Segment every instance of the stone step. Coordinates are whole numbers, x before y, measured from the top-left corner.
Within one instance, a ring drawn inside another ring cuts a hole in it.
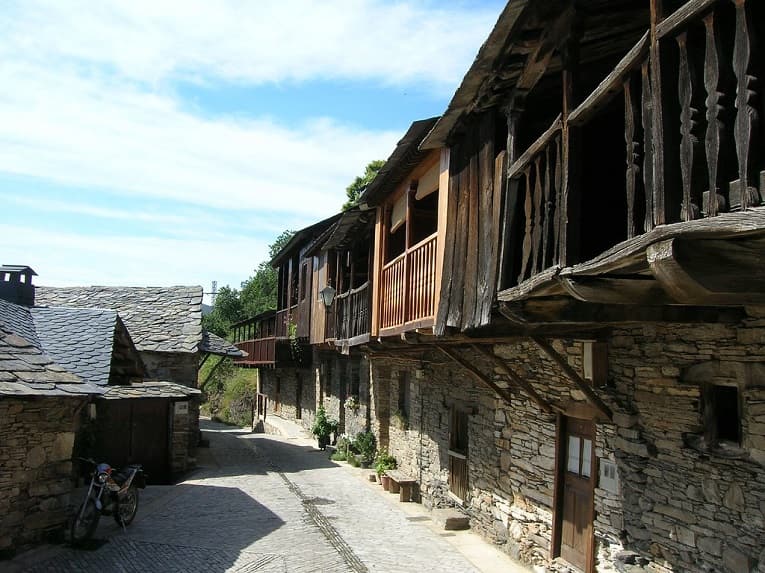
[[[454,509],[434,509],[431,516],[433,521],[440,529],[449,530],[464,530],[469,529],[469,517]]]

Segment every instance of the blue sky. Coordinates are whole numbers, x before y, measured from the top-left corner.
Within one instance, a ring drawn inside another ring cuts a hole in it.
[[[38,285],[150,285],[201,284],[208,290],[211,280],[237,287],[266,256],[268,244],[284,229],[303,227],[338,210],[344,199],[344,189],[371,159],[386,158],[412,121],[441,114],[504,6],[504,2],[346,0],[324,2],[221,0],[165,0],[156,3],[143,0],[10,0],[0,12],[0,224],[0,263],[30,265],[39,273]]]

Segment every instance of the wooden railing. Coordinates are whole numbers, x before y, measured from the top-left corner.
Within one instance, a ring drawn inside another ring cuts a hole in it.
[[[436,259],[437,234],[434,234],[408,249],[383,267],[381,277],[380,328],[391,328],[401,326],[414,322],[432,318],[435,313]]]
[[[369,281],[359,287],[336,296],[335,300],[336,308],[336,317],[335,336],[336,340],[350,340],[370,333],[370,315],[369,310],[370,306],[369,295],[370,297]]]
[[[288,309],[278,310],[276,314],[276,338],[285,338],[289,336],[288,327],[290,320],[295,321],[295,311],[297,308],[297,304]]]
[[[581,261],[564,254],[573,220],[566,210],[572,193],[624,193],[626,213],[612,214],[626,221],[626,227],[611,245],[639,236],[661,225],[711,217],[725,211],[742,211],[761,204],[765,193],[765,155],[758,139],[765,110],[757,62],[765,58],[764,44],[753,41],[765,28],[753,15],[758,0],[701,0],[689,2],[657,24],[654,45],[647,32],[591,94],[566,117],[560,118],[508,167],[508,195],[521,203],[515,224],[520,254],[515,276],[505,278],[507,287],[524,281],[555,265],[570,265]],[[578,150],[569,135],[586,126],[618,98],[622,100],[625,138],[621,141],[598,140],[597,146],[624,145],[624,178],[579,189],[572,188],[573,173],[581,164],[582,154],[599,155],[594,145]],[[581,233],[598,233],[592,227]],[[678,78],[670,84],[666,78]]]
[[[518,283],[558,262],[562,228],[565,223],[562,219],[562,175],[563,163],[561,135],[562,124],[559,117],[545,133],[522,155],[510,166],[508,174],[510,192],[523,197],[523,219],[518,226],[524,229],[521,258],[521,265]]]
[[[238,357],[234,359],[235,363],[243,365],[252,365],[273,364],[276,359],[276,337],[269,337],[267,338],[255,339],[237,342],[236,347],[248,353],[246,357]]]

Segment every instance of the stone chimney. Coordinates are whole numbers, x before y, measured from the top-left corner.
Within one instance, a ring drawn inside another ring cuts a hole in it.
[[[34,306],[35,296],[35,291],[32,281],[32,277],[38,274],[28,266],[16,265],[4,265],[0,267],[0,298],[13,303],[31,307]]]

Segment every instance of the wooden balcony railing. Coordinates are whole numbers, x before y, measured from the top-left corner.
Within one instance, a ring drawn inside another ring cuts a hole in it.
[[[399,327],[417,321],[432,319],[435,313],[436,257],[437,234],[435,233],[409,249],[383,266],[381,280],[380,329]]]
[[[564,255],[572,222],[565,209],[571,193],[623,193],[625,212],[610,215],[627,223],[610,247],[653,230],[655,226],[712,217],[722,212],[743,211],[761,204],[765,195],[765,158],[758,136],[765,109],[757,62],[765,58],[764,44],[753,41],[765,28],[753,15],[758,0],[705,0],[688,2],[657,25],[655,45],[647,32],[600,84],[567,118],[558,117],[546,132],[508,167],[508,197],[517,196],[521,205],[518,225],[520,259],[516,277],[506,277],[507,285],[519,284],[555,265],[570,265],[581,261]],[[607,109],[614,112],[620,98],[624,121],[624,138],[619,141],[597,140],[597,146],[624,146],[624,178],[604,181],[576,190],[569,187],[572,170],[581,165],[581,156],[597,157],[601,151],[592,144],[582,149],[572,148],[569,134],[580,128],[585,129]],[[590,228],[581,231],[591,235],[601,231]],[[669,84],[666,78],[678,78]]]
[[[237,348],[248,353],[248,356],[235,358],[234,362],[241,365],[258,365],[273,364],[276,360],[276,337],[265,338],[242,341],[235,344]]]
[[[277,338],[284,338],[288,337],[288,325],[291,315],[290,309],[283,309],[276,312],[276,326],[275,324]]]
[[[336,340],[349,340],[370,334],[370,296],[369,281],[359,287],[336,296],[335,300],[336,308],[336,317],[335,336]]]

